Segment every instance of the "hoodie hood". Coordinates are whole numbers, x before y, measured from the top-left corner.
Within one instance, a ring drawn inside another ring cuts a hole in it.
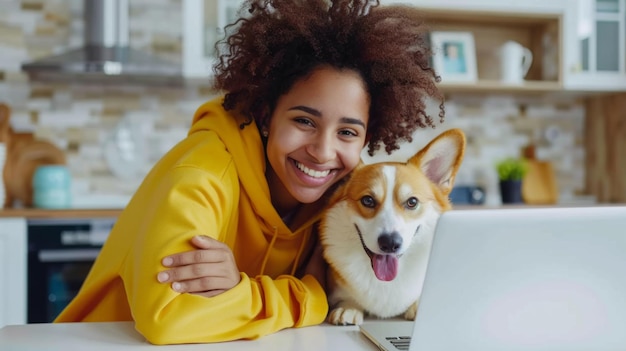
[[[292,230],[286,225],[272,204],[269,187],[265,177],[266,163],[265,151],[258,127],[254,121],[250,122],[247,118],[233,111],[226,112],[222,106],[223,96],[203,104],[195,113],[189,135],[196,133],[210,131],[216,133],[223,142],[231,155],[237,169],[242,190],[252,201],[256,214],[263,219],[265,227],[264,232],[276,234],[280,238],[293,238],[300,229],[308,226],[320,218],[320,212],[323,207],[324,200],[302,206],[294,216],[291,227],[298,229]]]

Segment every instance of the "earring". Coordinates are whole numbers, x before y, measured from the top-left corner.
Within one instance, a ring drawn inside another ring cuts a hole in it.
[[[261,133],[264,138],[267,138],[269,134],[269,131],[266,129],[262,129]]]

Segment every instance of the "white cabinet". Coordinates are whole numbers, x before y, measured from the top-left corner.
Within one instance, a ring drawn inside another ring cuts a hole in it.
[[[234,22],[237,17],[237,12],[243,2],[242,0],[182,0],[183,7],[182,11],[183,21],[183,72],[185,77],[193,79],[196,78],[202,79],[210,77],[213,74],[212,67],[215,62],[216,58],[214,50],[214,45],[216,41],[224,37],[224,27],[229,24]]]
[[[26,324],[27,304],[26,306],[27,297],[27,223],[25,218],[0,218],[0,328],[5,325],[18,324]]]
[[[566,88],[574,90],[609,91],[626,91],[626,0],[578,0],[577,19],[576,26],[573,30],[576,35],[574,42],[575,51],[571,53],[576,59],[576,63],[568,68],[567,72]]]

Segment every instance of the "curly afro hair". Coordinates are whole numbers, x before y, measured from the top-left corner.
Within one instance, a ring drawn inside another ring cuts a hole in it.
[[[220,59],[215,66],[215,88],[226,92],[224,106],[226,110],[237,110],[261,126],[270,116],[280,96],[288,92],[294,83],[307,76],[315,69],[322,65],[357,71],[364,81],[371,99],[368,133],[368,153],[372,155],[384,143],[387,154],[399,148],[399,141],[412,141],[412,134],[417,128],[436,127],[433,119],[426,111],[427,99],[432,98],[439,101],[439,121],[444,122],[443,96],[435,84],[440,80],[429,63],[431,52],[428,45],[426,28],[417,9],[404,6],[380,6],[379,1],[360,0],[249,0],[242,7],[240,20],[226,28],[228,36],[216,44]]]

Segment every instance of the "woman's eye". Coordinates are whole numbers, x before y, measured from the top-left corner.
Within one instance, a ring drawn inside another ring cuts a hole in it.
[[[339,134],[343,136],[357,136],[357,133],[351,130],[342,130],[338,132],[340,133]]]
[[[295,118],[294,120],[296,123],[305,125],[309,126],[313,126],[313,125],[312,121],[306,118]]]
[[[419,200],[415,197],[411,197],[406,201],[405,205],[407,209],[414,209],[418,208],[419,204]]]
[[[368,208],[374,208],[376,205],[376,203],[373,197],[368,195],[364,196],[360,199],[362,205]]]

